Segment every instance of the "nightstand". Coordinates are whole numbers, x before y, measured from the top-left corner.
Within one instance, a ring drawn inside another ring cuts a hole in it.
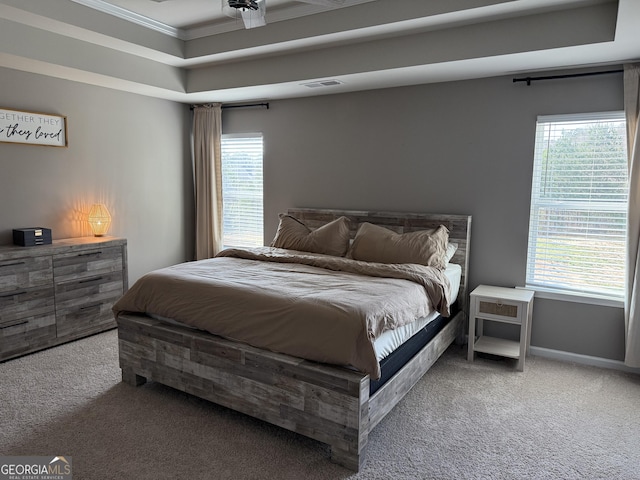
[[[520,372],[524,370],[525,357],[529,350],[534,292],[530,290],[479,285],[470,295],[468,357],[468,361],[472,362],[474,358],[474,352],[480,352],[517,359],[518,361],[517,368]],[[483,335],[483,321],[490,321],[520,325],[520,341],[514,341]]]

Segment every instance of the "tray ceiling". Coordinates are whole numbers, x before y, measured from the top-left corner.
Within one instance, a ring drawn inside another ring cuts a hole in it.
[[[533,71],[597,67],[640,60],[640,44],[635,33],[640,22],[640,1],[632,0],[348,0],[338,9],[288,0],[267,0],[267,26],[245,30],[241,21],[222,15],[218,0],[0,0],[0,66],[188,103],[217,101],[238,102],[317,95],[502,75],[517,75]]]

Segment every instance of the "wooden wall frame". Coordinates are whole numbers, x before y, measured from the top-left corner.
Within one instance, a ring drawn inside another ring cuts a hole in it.
[[[0,143],[9,143],[44,146],[64,147],[68,147],[67,134],[67,125],[66,116],[4,108],[0,108]]]

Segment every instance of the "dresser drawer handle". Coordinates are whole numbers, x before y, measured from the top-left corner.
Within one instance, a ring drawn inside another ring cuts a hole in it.
[[[9,322],[1,324],[0,325],[0,330],[3,329],[12,327],[25,324],[29,322],[26,320],[17,320],[13,322]]]
[[[92,282],[99,281],[103,279],[103,277],[101,276],[99,277],[95,277],[88,279],[82,280],[78,282],[80,284]]]
[[[26,263],[25,261],[21,261],[19,262],[9,263],[1,265],[0,264],[0,268],[12,266],[21,265],[27,264]]]
[[[7,298],[19,295],[22,295],[28,292],[24,291],[16,291],[18,292],[14,292],[7,294],[0,295],[0,298]]]
[[[96,251],[98,252],[81,253],[77,256],[95,256],[100,255],[104,252],[100,251]]]
[[[81,311],[86,310],[98,308],[98,309],[101,307],[102,303],[99,303],[91,305],[81,307],[80,309]]]

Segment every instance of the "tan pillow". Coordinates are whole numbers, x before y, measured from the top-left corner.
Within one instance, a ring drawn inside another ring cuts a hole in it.
[[[282,248],[315,253],[319,253],[336,256],[344,256],[348,250],[350,235],[349,221],[347,217],[341,217],[313,231],[312,231],[303,223],[299,220],[289,215],[283,214],[279,214],[279,225],[275,236],[271,244],[272,247]]]
[[[433,230],[424,230],[399,234],[387,228],[368,223],[362,223],[358,229],[350,251],[350,256],[357,260],[382,263],[413,263],[431,266],[441,269],[446,268],[446,255],[449,233],[448,229],[442,225]]]

